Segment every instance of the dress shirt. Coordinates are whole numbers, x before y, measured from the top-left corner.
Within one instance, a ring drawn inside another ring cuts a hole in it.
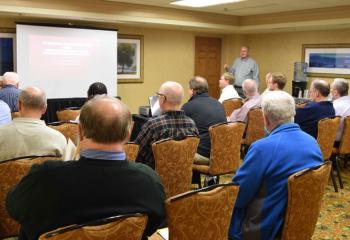
[[[233,121],[239,121],[246,122],[247,120],[247,115],[250,109],[261,106],[262,97],[258,94],[254,95],[256,96],[249,97],[245,100],[243,106],[240,108],[234,111],[229,118],[229,121],[235,122]]]
[[[9,107],[4,101],[0,100],[0,125],[3,125],[11,123],[11,112]]]
[[[233,85],[229,85],[222,89],[222,91],[220,97],[218,101],[221,103],[223,103],[223,101],[234,98],[240,98],[240,97]]]
[[[12,85],[6,85],[1,89],[0,90],[0,100],[2,100],[6,103],[7,103],[11,110],[11,112],[18,112],[18,101],[19,91],[16,86]]]
[[[346,117],[350,115],[350,96],[344,96],[334,100],[333,104],[335,111],[335,115],[341,117],[341,120],[339,128],[337,134],[336,141],[340,141],[341,139],[342,134],[344,126],[344,117]]]
[[[107,160],[118,160],[123,161],[121,160],[126,160],[126,156],[125,152],[121,151],[122,152],[116,151],[106,151],[91,149],[82,149],[79,156],[92,159]]]
[[[259,68],[256,62],[251,58],[249,57],[245,59],[239,58],[236,59],[231,69],[232,74],[235,76],[235,86],[237,86],[241,87],[244,80],[248,79],[252,79],[256,81],[258,87],[259,85]]]

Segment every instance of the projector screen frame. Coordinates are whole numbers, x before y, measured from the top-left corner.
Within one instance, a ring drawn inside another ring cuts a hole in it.
[[[110,28],[98,27],[83,25],[76,25],[72,23],[63,24],[49,23],[44,23],[26,22],[16,21],[15,24],[28,25],[36,26],[49,27],[53,27],[70,28],[87,29],[96,30],[115,31],[120,31],[116,28],[117,29]]]

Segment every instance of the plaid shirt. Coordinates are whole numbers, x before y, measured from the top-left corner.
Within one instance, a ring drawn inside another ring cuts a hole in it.
[[[187,136],[192,135],[198,136],[198,131],[195,124],[193,120],[185,115],[184,111],[169,111],[164,113],[160,116],[149,120],[143,125],[141,131],[138,135],[135,141],[139,146],[139,152],[135,162],[141,162],[148,165],[154,169],[155,165],[154,158],[151,145],[155,142],[164,139],[170,138],[179,140],[183,139]]]

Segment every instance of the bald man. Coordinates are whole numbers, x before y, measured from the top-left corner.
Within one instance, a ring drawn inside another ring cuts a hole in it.
[[[250,109],[261,106],[261,103],[262,99],[259,93],[258,92],[258,88],[255,81],[251,79],[247,79],[242,83],[243,91],[243,92],[246,98],[242,107],[234,111],[228,119],[228,121],[235,122],[235,121],[239,121],[246,122],[247,120],[247,115]]]
[[[18,112],[18,100],[19,92],[18,88],[19,84],[19,79],[17,73],[13,72],[6,72],[3,76],[2,84],[2,88],[0,88],[0,100],[4,101],[10,108],[11,112]]]
[[[20,117],[14,119],[12,123],[8,125],[0,126],[0,161],[6,160],[19,157],[38,155],[49,155],[62,156],[64,155],[67,143],[66,138],[59,132],[46,126],[44,121],[39,120],[45,112],[47,107],[47,102],[45,93],[41,90],[35,87],[27,87],[20,92],[18,105],[19,109]]]
[[[105,96],[97,96],[85,104],[81,110],[80,119],[78,126],[81,145],[80,159],[76,161],[48,161],[43,164],[34,166],[26,177],[7,195],[6,204],[8,213],[21,224],[19,239],[33,240],[38,239],[39,235],[63,226],[83,223],[103,218],[130,213],[143,213],[149,216],[144,238],[151,235],[163,221],[165,217],[164,203],[165,199],[165,194],[159,178],[153,170],[143,164],[127,161],[123,146],[129,137],[131,125],[131,114],[127,107],[117,99]]]
[[[159,97],[159,103],[162,115],[147,121],[143,126],[135,141],[140,146],[138,155],[135,162],[140,162],[148,165],[154,169],[155,165],[154,158],[151,145],[155,142],[164,139],[171,138],[179,140],[183,139],[187,136],[198,136],[198,131],[193,120],[186,116],[184,112],[180,109],[184,94],[183,88],[179,83],[169,81],[162,84],[157,94]]]

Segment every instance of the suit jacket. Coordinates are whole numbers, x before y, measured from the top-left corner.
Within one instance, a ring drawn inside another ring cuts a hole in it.
[[[7,194],[6,205],[8,213],[21,224],[21,229],[19,239],[38,239],[39,235],[56,228],[72,224],[81,223],[106,217],[135,212],[147,213],[149,219],[145,233],[150,236],[163,221],[165,217],[164,203],[165,199],[165,194],[159,178],[153,170],[146,165],[128,161],[87,159],[82,157],[79,161],[48,161],[40,165],[34,165],[28,174]]]

